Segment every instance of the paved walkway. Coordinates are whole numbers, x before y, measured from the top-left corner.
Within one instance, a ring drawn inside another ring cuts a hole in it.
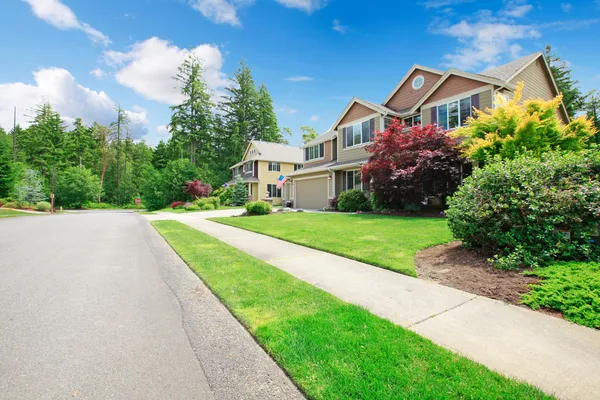
[[[408,328],[441,345],[464,355],[505,375],[526,381],[562,399],[597,399],[600,392],[600,332],[537,312],[404,275],[262,235],[208,221],[207,217],[235,215],[241,211],[228,210],[224,212],[148,215],[148,219],[176,219],[277,267],[348,302],[362,306],[376,314]]]
[[[26,218],[7,218],[0,221],[0,399],[199,399],[206,400],[255,399],[303,399],[302,395],[290,380],[223,305],[184,263],[144,218],[137,214],[105,211],[100,213],[89,213]]]

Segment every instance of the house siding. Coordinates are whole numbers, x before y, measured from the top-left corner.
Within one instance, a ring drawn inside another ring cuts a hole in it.
[[[337,126],[347,124],[351,122],[368,116],[377,112],[377,111],[362,105],[358,103],[354,103]]]
[[[517,76],[511,80],[511,83],[516,84],[520,82],[524,83],[522,95],[522,100],[536,99],[551,100],[558,94],[555,90],[552,80],[542,59],[538,58],[535,62],[532,63],[521,72]],[[559,114],[564,123],[568,123],[568,119],[561,106]]]
[[[493,97],[492,95],[493,91],[490,89],[478,93],[479,97],[479,109],[484,110],[487,108],[492,108]],[[428,125],[432,123],[431,114],[431,110],[432,106],[425,105],[421,107],[422,123],[424,125]],[[460,98],[460,92],[448,97],[449,102],[452,99]],[[445,100],[442,97],[441,101]]]
[[[428,91],[434,86],[441,77],[440,75],[426,71],[416,69],[408,78],[398,90],[385,105],[393,110],[400,111],[414,106],[423,96]],[[417,75],[422,75],[424,79],[424,84],[422,88],[416,90],[412,88],[412,81]]]
[[[286,163],[280,162],[281,171],[269,171],[268,166],[269,162],[260,160],[258,164],[259,177],[260,181],[257,186],[257,199],[262,199],[266,198],[267,184],[276,184],[278,179],[280,175],[286,175],[294,171],[294,163]],[[282,204],[282,198],[277,198],[273,200],[273,204],[278,205]]]
[[[355,160],[363,159],[369,156],[369,154],[366,149],[366,145],[356,146],[358,147],[343,148],[343,143],[344,139],[343,134],[343,127],[338,126],[338,141],[337,148],[338,162],[343,162]],[[365,116],[372,115],[375,120],[375,132],[380,131],[381,127],[381,114],[374,115],[371,109],[371,113]],[[348,123],[354,122],[352,121],[360,119],[362,118],[356,118],[353,120],[349,120]]]
[[[308,168],[322,163],[327,162],[332,160],[332,142],[329,140],[324,143],[324,150],[325,154],[323,159],[319,159],[314,161],[304,163],[304,168]],[[302,150],[304,153],[304,148]]]
[[[431,103],[466,92],[488,85],[486,83],[473,80],[459,76],[453,75],[443,82],[439,88],[426,100],[426,104]]]

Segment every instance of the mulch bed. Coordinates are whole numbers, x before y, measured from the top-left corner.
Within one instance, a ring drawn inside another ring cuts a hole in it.
[[[433,281],[442,285],[451,287],[482,296],[506,302],[515,305],[526,307],[520,303],[520,295],[529,292],[528,285],[539,282],[539,278],[532,276],[526,276],[517,271],[505,271],[496,269],[487,261],[491,255],[462,247],[459,240],[448,244],[436,246],[419,251],[415,257],[415,267],[420,278]],[[558,317],[562,317],[561,313],[555,310],[538,310],[544,313]]]

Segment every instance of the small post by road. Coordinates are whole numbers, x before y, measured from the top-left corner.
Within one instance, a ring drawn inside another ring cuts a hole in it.
[[[53,214],[55,213],[55,209],[54,204],[55,197],[54,193],[51,193],[51,213]]]

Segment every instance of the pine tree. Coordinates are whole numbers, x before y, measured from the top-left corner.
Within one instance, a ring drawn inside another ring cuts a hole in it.
[[[123,132],[127,131],[130,123],[130,119],[126,111],[121,108],[119,103],[114,107],[117,112],[117,120],[111,124],[112,136],[112,142],[116,150],[116,178],[117,200],[117,204],[121,205],[121,180],[122,176],[121,172],[122,154],[122,144]]]
[[[9,196],[9,194],[13,187],[13,180],[14,176],[13,171],[13,165],[11,147],[9,143],[9,138],[1,127],[0,129],[0,198],[4,198]]]
[[[246,185],[243,180],[241,176],[237,176],[235,184],[232,191],[232,204],[237,205],[243,205],[247,203],[248,199],[248,193]]]
[[[85,126],[81,118],[77,118],[74,123],[74,127],[72,131],[66,133],[65,138],[64,155],[66,163],[71,166],[78,166],[91,168],[93,162],[92,153],[94,145],[94,140],[91,127]]]
[[[195,165],[207,166],[211,152],[213,114],[214,104],[211,99],[210,90],[202,75],[204,71],[200,61],[196,55],[192,53],[179,68],[178,73],[174,78],[181,86],[181,93],[185,99],[181,104],[171,107],[173,112],[170,124],[170,129],[174,136],[189,148],[190,161]]]
[[[263,141],[272,142],[283,142],[283,135],[279,129],[276,115],[273,106],[272,98],[265,85],[263,84],[258,91],[257,100],[258,130],[258,139]]]
[[[563,95],[563,102],[566,108],[569,117],[574,117],[577,111],[581,110],[583,103],[583,97],[578,86],[579,82],[573,79],[571,70],[568,66],[567,62],[563,60],[551,51],[551,45],[547,45],[545,49],[544,55],[549,65],[557,85],[558,89]]]

